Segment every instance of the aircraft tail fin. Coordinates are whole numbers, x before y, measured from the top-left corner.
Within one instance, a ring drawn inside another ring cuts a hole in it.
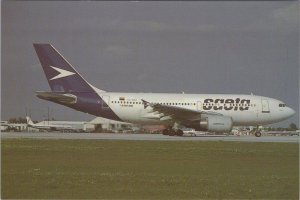
[[[72,66],[51,44],[33,44],[34,47],[39,59],[42,66],[47,79],[52,91],[57,92],[94,92],[95,87],[94,87],[85,80]]]
[[[26,116],[27,124],[31,126],[35,125],[34,124],[29,116]]]

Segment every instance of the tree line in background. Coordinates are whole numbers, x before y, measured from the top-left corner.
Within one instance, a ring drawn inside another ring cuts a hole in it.
[[[294,131],[298,130],[298,129],[295,123],[290,123],[290,124],[287,128],[277,127],[266,127],[265,130],[270,131]]]
[[[7,121],[10,123],[18,123],[22,124],[27,123],[27,122],[26,118],[19,117],[17,118],[11,118]]]
[[[27,122],[26,118],[22,117],[18,117],[16,118],[12,118],[8,119],[8,123],[14,123],[19,124],[17,123],[22,124],[26,124]],[[33,120],[34,123],[37,123],[38,121]],[[54,118],[51,119],[54,120]]]

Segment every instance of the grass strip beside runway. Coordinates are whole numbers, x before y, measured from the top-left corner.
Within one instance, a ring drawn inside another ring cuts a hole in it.
[[[299,195],[299,155],[298,144],[282,143],[266,143],[203,141],[132,141],[88,140],[2,139],[2,198],[12,198],[17,199],[24,198],[79,199],[107,199],[111,198],[126,199],[177,199],[206,198],[256,198],[298,199]]]

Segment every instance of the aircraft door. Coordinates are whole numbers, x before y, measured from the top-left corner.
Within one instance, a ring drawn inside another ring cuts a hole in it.
[[[197,101],[197,110],[200,111],[202,110],[202,105],[201,101]]]
[[[102,102],[102,108],[105,109],[109,108],[110,96],[106,95],[105,95],[103,96],[102,97],[103,101]]]
[[[270,113],[269,104],[268,100],[266,99],[262,99],[262,113]]]

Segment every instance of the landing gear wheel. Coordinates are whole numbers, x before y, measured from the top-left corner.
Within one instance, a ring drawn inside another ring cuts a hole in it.
[[[256,138],[257,137],[261,137],[261,133],[262,132],[258,131],[256,132],[255,133]]]
[[[162,132],[163,135],[169,135],[169,129],[164,129]]]
[[[180,129],[175,130],[171,128],[167,128],[169,129],[164,129],[162,132],[163,135],[176,136],[174,135],[178,136],[182,136],[184,134],[182,130]]]
[[[165,129],[164,129],[162,133],[164,135],[174,136],[176,134],[174,130],[169,128]]]
[[[183,136],[184,133],[181,129],[177,129],[176,131],[176,135],[179,136]]]
[[[172,129],[167,130],[169,131],[169,134],[167,135],[172,136],[176,135],[176,132]]]

